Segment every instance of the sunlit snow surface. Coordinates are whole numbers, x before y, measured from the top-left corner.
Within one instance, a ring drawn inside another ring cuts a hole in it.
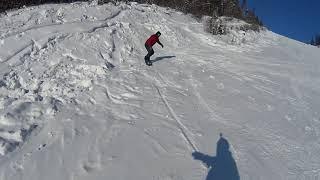
[[[0,180],[126,180],[205,180],[209,169],[200,161],[193,159],[192,153],[196,151],[216,157],[216,148],[220,132],[229,143],[231,152],[241,180],[295,180],[320,178],[320,53],[319,49],[282,37],[269,31],[259,33],[233,34],[225,37],[212,36],[204,32],[202,23],[188,15],[152,5],[124,4],[116,5],[108,4],[100,6],[86,3],[46,5],[11,11],[0,17]],[[144,41],[157,30],[162,32],[160,39],[165,47],[155,46],[154,65],[150,67],[146,66],[143,59],[146,53]]]

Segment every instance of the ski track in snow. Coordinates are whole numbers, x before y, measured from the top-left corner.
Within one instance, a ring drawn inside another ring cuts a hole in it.
[[[186,141],[194,151],[198,151],[198,149],[195,144],[190,138],[191,135],[190,130],[187,129],[179,119],[174,111],[171,107],[166,99],[161,92],[161,91],[158,86],[157,86],[153,84],[158,93],[161,98],[161,99],[167,108],[171,115],[177,123],[177,124],[183,135]]]
[[[8,12],[0,18],[0,167],[0,180],[27,179],[120,179],[166,179],[170,180],[193,179],[205,179],[208,169],[201,163],[193,159],[191,153],[196,150],[215,157],[216,142],[221,132],[228,139],[241,179],[315,179],[320,177],[320,140],[320,117],[318,109],[320,100],[319,64],[317,60],[320,54],[318,49],[285,38],[268,31],[257,33],[248,33],[244,36],[233,32],[227,36],[211,36],[203,31],[203,25],[191,17],[167,8],[133,3],[107,4],[99,6],[92,3],[71,3],[73,4],[35,6]],[[165,48],[154,47],[156,53],[153,58],[159,57],[151,68],[144,65],[143,57],[146,53],[143,43],[147,37],[158,30],[162,32],[161,40]]]

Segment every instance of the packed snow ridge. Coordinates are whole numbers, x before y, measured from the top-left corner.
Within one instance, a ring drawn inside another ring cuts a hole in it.
[[[197,180],[215,177],[226,179],[230,173],[229,166],[219,169],[227,160],[221,161],[221,148],[231,152],[229,159],[233,161],[233,170],[237,171],[241,180],[295,180],[320,178],[320,53],[318,49],[266,31],[260,33],[235,31],[226,36],[213,36],[203,31],[204,25],[192,16],[157,6],[133,3],[107,4],[99,6],[94,3],[75,3],[56,5],[50,4],[11,11],[0,16],[0,180],[40,179],[55,180],[107,179],[118,180],[130,179],[149,180]],[[144,43],[147,38],[159,30],[163,35],[159,38],[165,47],[154,46],[156,54],[152,57],[153,67],[146,66],[143,59],[146,54]],[[219,159],[212,166],[200,157]],[[234,25],[241,22],[233,20]]]

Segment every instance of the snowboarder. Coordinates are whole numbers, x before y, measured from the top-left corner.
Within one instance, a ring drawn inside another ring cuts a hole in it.
[[[148,53],[145,57],[145,63],[149,66],[153,65],[152,64],[151,59],[150,61],[150,57],[154,54],[154,51],[152,47],[155,43],[157,43],[162,46],[162,48],[164,47],[162,43],[159,40],[160,35],[161,37],[161,33],[158,31],[157,33],[152,35],[145,43],[145,48],[147,49]]]

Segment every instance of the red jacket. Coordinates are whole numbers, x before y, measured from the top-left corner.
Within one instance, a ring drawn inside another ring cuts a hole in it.
[[[153,35],[144,43],[151,47],[156,43],[159,42],[159,37],[155,34]]]

